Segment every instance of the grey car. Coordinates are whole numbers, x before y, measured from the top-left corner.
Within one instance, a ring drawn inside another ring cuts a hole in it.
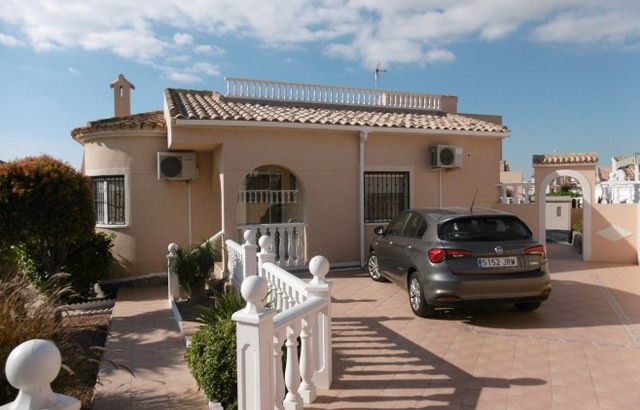
[[[426,317],[432,315],[438,307],[452,307],[494,303],[512,303],[518,310],[531,311],[536,309],[549,297],[551,286],[545,247],[533,239],[531,231],[524,222],[514,215],[490,209],[448,208],[407,209],[390,222],[386,229],[381,226],[375,228],[376,235],[370,246],[368,261],[368,273],[374,281],[392,281],[407,290],[411,308],[416,315]]]

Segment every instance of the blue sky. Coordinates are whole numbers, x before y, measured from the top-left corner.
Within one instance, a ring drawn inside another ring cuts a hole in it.
[[[4,0],[0,5],[0,89],[4,95],[0,104],[0,159],[7,160],[46,153],[80,167],[83,148],[70,137],[71,130],[90,121],[113,116],[112,90],[108,86],[122,72],[136,87],[131,100],[133,113],[161,110],[163,90],[168,87],[225,91],[225,76],[332,85],[374,88],[373,70],[379,62],[387,71],[380,76],[379,88],[459,96],[460,112],[500,114],[513,135],[503,143],[503,158],[509,161],[512,169],[531,175],[531,155],[544,153],[597,152],[602,166],[610,165],[611,155],[625,155],[640,151],[640,3],[636,0],[358,0],[157,0],[150,2],[123,0]]]

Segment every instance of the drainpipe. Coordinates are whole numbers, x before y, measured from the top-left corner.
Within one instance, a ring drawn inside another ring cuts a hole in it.
[[[365,266],[365,234],[364,211],[364,156],[365,144],[368,137],[368,130],[361,130],[360,135],[359,164],[359,218],[360,240],[360,266],[361,268]]]

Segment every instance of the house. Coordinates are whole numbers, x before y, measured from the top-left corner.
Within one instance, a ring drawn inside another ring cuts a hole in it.
[[[201,242],[217,234],[241,242],[243,230],[253,228],[274,238],[279,264],[292,268],[304,266],[313,255],[323,254],[334,267],[363,266],[374,226],[386,223],[398,212],[411,206],[439,206],[470,205],[490,207],[497,199],[503,139],[511,135],[499,116],[458,113],[458,97],[450,96],[233,78],[226,78],[226,93],[205,90],[165,89],[162,110],[130,115],[130,94],[134,86],[121,75],[113,84],[115,117],[91,122],[72,131],[72,137],[84,147],[83,172],[93,179],[97,229],[115,234],[113,252],[118,262],[111,275],[114,280],[166,272],[167,246],[173,242],[183,245]]]

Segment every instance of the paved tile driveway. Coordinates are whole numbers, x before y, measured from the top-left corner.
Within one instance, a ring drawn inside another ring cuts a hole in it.
[[[372,282],[363,272],[340,272],[329,274],[333,284],[333,313],[334,381],[331,390],[319,390],[316,402],[305,408],[318,409],[592,409],[632,409],[640,406],[640,267],[592,263],[566,259],[553,259],[551,263],[553,291],[550,299],[534,312],[518,312],[509,305],[484,308],[441,311],[434,319],[415,318],[409,307],[406,294],[393,284]]]

